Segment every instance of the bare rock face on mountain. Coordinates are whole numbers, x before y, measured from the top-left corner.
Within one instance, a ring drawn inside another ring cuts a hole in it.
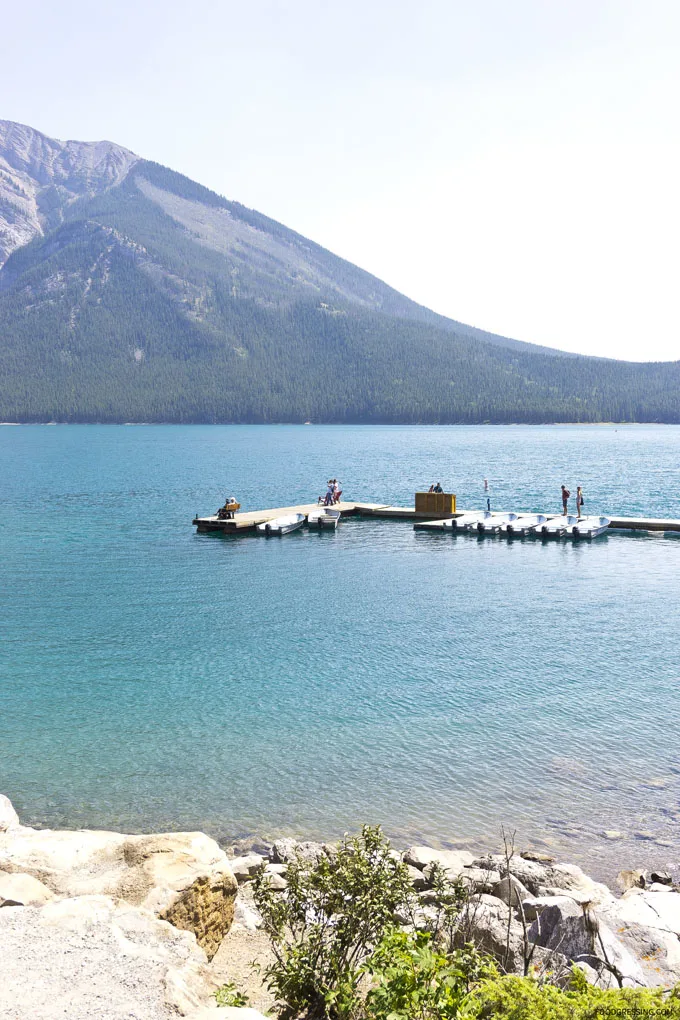
[[[0,267],[12,251],[62,223],[64,207],[79,197],[95,195],[119,183],[125,176],[137,157],[127,149],[107,141],[94,142],[62,141],[50,138],[27,126],[0,119]]]

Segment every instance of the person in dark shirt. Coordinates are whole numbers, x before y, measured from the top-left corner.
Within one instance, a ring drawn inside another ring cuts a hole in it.
[[[433,492],[437,493],[441,493],[444,491],[443,490],[440,483],[438,482],[437,482],[433,490]]]

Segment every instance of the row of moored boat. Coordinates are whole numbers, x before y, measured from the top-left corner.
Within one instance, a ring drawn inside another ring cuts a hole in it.
[[[323,530],[334,530],[337,526],[341,516],[340,511],[331,507],[320,507],[306,515],[302,513],[295,513],[281,516],[257,525],[257,532],[266,536],[273,535],[283,535],[301,528],[307,521],[308,527]]]
[[[550,518],[542,514],[491,513],[489,510],[468,513],[453,519],[441,522],[441,527],[446,530],[476,532],[482,534],[502,533],[509,537],[532,535],[542,537],[594,538],[606,531],[610,523],[610,519],[603,516],[595,516],[579,517],[568,515]]]

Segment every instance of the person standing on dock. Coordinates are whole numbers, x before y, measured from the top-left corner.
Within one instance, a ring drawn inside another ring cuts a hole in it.
[[[568,500],[571,494],[564,484],[562,484],[561,489],[562,500],[563,510],[563,514],[565,517],[568,513]]]
[[[582,509],[584,502],[582,491],[582,487],[578,485],[577,489],[576,500],[576,509],[577,517],[582,517]]]

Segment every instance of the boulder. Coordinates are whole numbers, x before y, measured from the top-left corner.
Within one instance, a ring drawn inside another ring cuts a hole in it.
[[[635,887],[644,888],[646,884],[646,874],[644,870],[640,869],[629,869],[620,871],[617,876],[616,881],[619,888],[623,892]]]
[[[461,947],[472,940],[480,950],[492,956],[508,972],[524,973],[524,932],[521,923],[514,918],[508,905],[495,897],[486,894],[482,894],[471,899],[464,909],[456,938],[457,944]]]
[[[299,860],[307,867],[314,868],[326,854],[326,850],[323,844],[307,841],[299,842],[290,838],[281,838],[273,843],[269,853],[270,863],[287,864],[294,860]]]
[[[265,868],[265,873],[270,874],[275,874],[285,876],[287,872],[287,865],[283,864],[278,864],[268,863]]]
[[[471,866],[465,868],[460,876],[461,881],[465,887],[473,893],[484,893],[491,894],[493,888],[501,879],[500,872]]]
[[[533,862],[549,864],[555,862],[555,857],[543,852],[531,849],[526,849],[520,853],[520,857],[525,860]]]
[[[553,896],[565,893],[582,904],[600,905],[613,899],[612,893],[605,885],[593,881],[576,865],[541,863],[514,856],[510,862],[510,874],[515,875],[533,896]],[[499,869],[502,877],[508,873],[507,864],[504,860]]]
[[[453,876],[459,875],[465,866],[472,864],[474,858],[472,854],[463,850],[437,850],[423,846],[415,846],[407,849],[402,855],[403,862],[422,871],[426,866],[436,863],[445,871]]]
[[[574,903],[570,906],[554,904],[543,909],[528,930],[529,941],[545,949],[559,952],[573,962],[586,964],[598,972],[600,986],[605,987],[618,987],[620,982],[625,987],[646,987],[647,982],[639,962],[605,923],[591,911],[581,909]]]
[[[649,985],[668,987],[680,981],[680,893],[669,889],[657,892],[632,888],[618,900],[614,900],[598,913],[604,922],[612,928],[618,938],[638,959]]]
[[[553,906],[557,906],[561,907],[563,911],[573,911],[577,917],[581,912],[580,906],[570,897],[564,895],[562,896],[528,897],[523,900],[521,906],[526,921],[534,921],[546,907]]]
[[[13,906],[41,906],[53,897],[53,892],[37,879],[28,874],[0,872],[0,907]]]
[[[671,886],[673,883],[672,875],[666,871],[660,872],[652,871],[650,877],[652,884],[658,884],[666,886]]]
[[[250,931],[255,931],[262,925],[262,918],[258,911],[252,906],[243,902],[238,897],[235,903],[233,923],[242,927]]]
[[[0,793],[0,834],[16,828],[20,827],[20,819],[11,802],[6,795]]]
[[[498,881],[490,890],[491,895],[501,900],[505,903],[514,908],[519,907],[523,900],[528,897],[528,891],[516,877],[512,874],[506,876]]]
[[[234,876],[239,884],[253,879],[265,864],[265,858],[258,854],[250,854],[229,860],[229,866]]]
[[[201,832],[152,835],[128,835],[90,830],[74,831],[35,830],[23,827],[0,835],[0,870],[31,874],[59,896],[107,895],[150,910],[157,916],[193,933],[210,958],[214,954],[231,924],[237,885],[225,854],[214,841]]]
[[[288,885],[287,879],[283,875],[271,872],[265,872],[264,879],[272,890],[277,891],[283,891],[287,889]]]
[[[212,988],[207,977],[207,959],[192,935],[156,918],[152,913],[100,895],[51,901],[42,907],[11,907],[0,910],[0,943],[2,947],[2,980],[0,984],[0,1015],[7,1020],[53,1020],[57,1016],[75,1020],[90,1020],[103,1016],[108,1020],[167,1020],[178,1015],[185,1016],[208,1004]]]
[[[407,865],[409,879],[412,886],[416,891],[422,891],[428,888],[429,884],[430,884],[425,874],[420,870],[411,865]]]

